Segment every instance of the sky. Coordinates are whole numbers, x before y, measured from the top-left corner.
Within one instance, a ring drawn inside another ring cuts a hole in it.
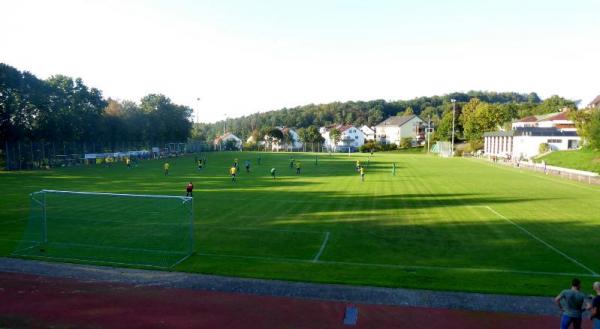
[[[137,101],[148,93],[163,93],[177,103],[193,107],[195,121],[209,122],[260,112],[313,103],[376,99],[395,100],[473,90],[536,92],[543,98],[556,94],[587,104],[600,92],[600,25],[597,18],[600,8],[599,0],[452,0],[370,0],[312,0],[128,1],[0,0],[0,61],[45,79],[55,74],[81,77],[87,85],[100,89],[107,98]]]

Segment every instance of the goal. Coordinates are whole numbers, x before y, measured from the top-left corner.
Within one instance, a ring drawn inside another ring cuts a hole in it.
[[[29,219],[23,238],[12,254],[20,257],[50,259],[65,261],[97,263],[111,265],[127,265],[169,268],[179,264],[194,252],[194,230],[193,199],[189,197],[175,196],[126,194],[41,190],[30,195],[31,202]]]
[[[432,153],[436,153],[439,155],[443,157],[452,157],[453,155],[452,146],[450,142],[443,142],[439,141],[433,146],[432,151]]]

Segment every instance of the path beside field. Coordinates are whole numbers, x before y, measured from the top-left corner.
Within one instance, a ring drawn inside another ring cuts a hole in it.
[[[73,279],[93,282],[98,281],[129,284],[139,286],[148,286],[211,291],[289,297],[358,303],[403,306],[429,307],[481,311],[503,312],[544,315],[557,315],[557,310],[550,297],[530,297],[453,292],[353,286],[347,285],[320,284],[271,280],[250,279],[175,272],[156,271],[58,263],[5,258],[0,258],[0,272],[19,273]]]
[[[558,325],[557,311],[549,297],[527,297],[348,286],[222,277],[205,275],[52,263],[4,258],[0,258],[0,328],[40,327],[52,324],[58,327],[131,328],[153,327],[164,328],[271,328],[276,327],[297,328],[342,328],[345,307],[350,304],[359,307],[358,328],[403,327],[418,328],[503,328],[512,327],[545,328]]]

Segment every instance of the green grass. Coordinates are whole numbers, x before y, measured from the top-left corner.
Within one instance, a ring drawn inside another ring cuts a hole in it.
[[[553,152],[541,158],[540,160],[545,160],[550,165],[563,167],[600,173],[600,151],[595,151],[587,149],[579,149],[581,150],[569,151],[561,151]]]
[[[303,173],[298,177],[288,165],[290,153],[260,153],[262,165],[255,164],[259,153],[250,152],[240,153],[209,153],[205,171],[197,172],[191,156],[171,160],[171,174],[165,178],[160,161],[141,162],[138,168],[127,170],[125,166],[64,168],[49,171],[0,173],[0,255],[10,255],[23,235],[29,211],[29,193],[42,189],[73,190],[124,193],[184,195],[185,183],[194,181],[195,254],[173,269],[179,271],[286,280],[514,294],[552,295],[569,284],[571,276],[580,276],[586,288],[595,279],[590,272],[600,272],[600,263],[593,246],[599,245],[598,226],[600,222],[600,188],[505,167],[495,167],[479,160],[458,158],[448,159],[418,154],[376,153],[369,163],[364,183],[353,169],[357,158],[366,165],[369,154],[348,154],[320,155],[316,166],[314,154],[294,154],[295,159],[302,161]],[[234,158],[252,161],[252,174],[241,172],[237,184],[230,181],[227,170]],[[275,181],[268,175],[271,167],[277,167],[279,177]],[[396,163],[396,176],[391,175],[391,163]],[[150,257],[142,253],[125,257]],[[131,230],[132,238],[139,231]]]

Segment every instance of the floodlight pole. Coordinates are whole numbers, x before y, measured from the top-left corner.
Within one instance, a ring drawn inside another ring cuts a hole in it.
[[[429,155],[430,151],[430,142],[431,124],[431,115],[428,116],[428,121],[427,136],[427,152]]]
[[[454,149],[455,123],[455,115],[456,103],[456,99],[451,99],[451,100],[453,107],[452,127],[451,142],[451,146],[452,158],[454,155]]]

